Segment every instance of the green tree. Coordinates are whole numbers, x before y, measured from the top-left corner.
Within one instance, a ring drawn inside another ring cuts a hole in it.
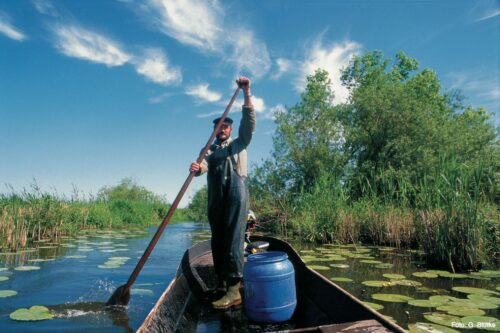
[[[415,181],[433,170],[442,156],[458,155],[462,163],[469,163],[486,154],[491,154],[497,136],[492,125],[487,122],[489,115],[482,109],[465,108],[456,99],[442,93],[441,84],[435,72],[427,68],[417,73],[418,61],[401,52],[397,54],[393,66],[389,68],[391,61],[384,58],[380,51],[374,51],[363,56],[354,58],[349,66],[343,72],[342,81],[352,94],[348,104],[344,125],[346,142],[355,169],[353,176],[358,184],[360,179],[367,180],[376,187],[380,182],[373,177],[384,178],[386,172]],[[361,195],[359,188],[354,187],[357,196]]]
[[[201,189],[197,191],[191,199],[186,212],[187,216],[190,220],[202,222],[207,222],[208,220],[207,210],[208,204],[208,192],[206,184]]]
[[[341,109],[333,105],[334,94],[331,88],[331,82],[327,72],[323,70],[317,70],[314,75],[308,76],[305,90],[302,94],[300,102],[283,112],[276,115],[276,133],[274,137],[273,172],[274,183],[281,183],[283,188],[290,188],[294,191],[310,188],[323,172],[328,171],[329,173],[340,174],[346,163],[343,146],[344,142],[343,127],[340,121]]]
[[[98,198],[110,201],[115,200],[130,200],[134,201],[155,202],[160,202],[164,201],[161,197],[155,194],[143,187],[138,185],[133,179],[129,178],[124,178],[117,185],[113,186],[106,186],[100,189],[98,194]]]

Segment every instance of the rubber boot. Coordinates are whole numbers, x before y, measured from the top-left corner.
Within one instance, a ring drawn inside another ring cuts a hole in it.
[[[241,296],[239,291],[241,283],[239,282],[236,284],[228,287],[227,293],[221,298],[219,300],[212,302],[213,307],[217,309],[227,309],[233,306],[240,305],[242,302]]]
[[[211,301],[219,300],[222,297],[227,293],[227,285],[226,281],[221,279],[222,280],[218,280],[217,283],[216,287],[211,291],[210,296]]]

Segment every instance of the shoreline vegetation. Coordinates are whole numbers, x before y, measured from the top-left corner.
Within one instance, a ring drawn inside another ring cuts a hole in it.
[[[30,189],[17,193],[12,189],[10,194],[0,194],[0,245],[1,251],[16,251],[41,241],[57,242],[62,236],[73,235],[83,230],[102,229],[131,229],[158,225],[166,214],[170,206],[165,199],[138,185],[130,179],[122,179],[117,186],[103,187],[95,197],[81,198],[77,193],[69,199],[50,193],[42,191],[35,182]],[[172,223],[188,219],[184,209],[178,209],[172,219]]]

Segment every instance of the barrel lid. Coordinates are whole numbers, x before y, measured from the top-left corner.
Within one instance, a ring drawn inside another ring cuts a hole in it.
[[[263,252],[249,255],[247,259],[248,262],[269,263],[283,261],[288,259],[288,255],[284,252],[280,251],[266,251],[268,252]]]

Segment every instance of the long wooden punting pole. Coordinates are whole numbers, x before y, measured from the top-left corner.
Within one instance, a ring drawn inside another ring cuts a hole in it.
[[[135,281],[139,273],[147,260],[165,228],[170,221],[177,207],[190,184],[196,172],[191,171],[162,222],[135,268],[128,280],[126,284],[121,286],[115,291],[105,305],[127,305],[130,299],[130,288]],[[234,93],[229,103],[220,119],[216,125],[213,132],[207,142],[204,148],[201,152],[196,162],[201,163],[213,142],[239,93],[240,89],[239,86]]]

